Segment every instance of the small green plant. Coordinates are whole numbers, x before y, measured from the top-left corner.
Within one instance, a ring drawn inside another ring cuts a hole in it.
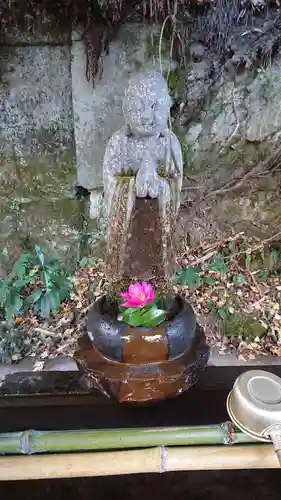
[[[57,260],[48,258],[37,244],[32,251],[22,252],[19,258],[15,263],[11,272],[0,284],[0,307],[8,324],[12,324],[16,315],[22,315],[32,307],[34,308],[36,314],[44,318],[48,318],[50,314],[59,310],[61,304],[69,295],[71,288],[71,283],[65,272],[59,264]]]
[[[230,315],[227,305],[217,306],[211,298],[207,303],[207,307],[209,308],[211,312],[213,312],[216,317],[219,321],[223,321]]]
[[[241,284],[246,282],[247,281],[246,277],[242,274],[235,274],[237,275],[233,275],[232,279],[233,283],[237,284]]]
[[[198,268],[191,266],[185,269],[180,268],[176,271],[173,279],[174,283],[177,283],[181,285],[186,286],[191,289],[195,289],[201,286],[206,285],[215,285],[218,281],[218,277],[224,277],[227,271],[228,267],[225,258],[223,254],[219,253],[213,263],[207,266],[205,271],[202,271]]]
[[[188,288],[193,289],[194,289],[198,288],[203,285],[203,279],[200,273],[200,269],[192,266],[190,266],[186,269],[181,268],[176,271],[174,278],[174,282],[184,286],[188,286]]]
[[[218,253],[220,254],[217,254],[215,261],[207,267],[207,269],[208,271],[217,273],[221,275],[222,277],[225,276],[228,268],[224,255],[222,253]]]
[[[93,268],[97,266],[97,260],[90,256],[83,256],[79,262],[79,268],[83,269],[84,268]]]

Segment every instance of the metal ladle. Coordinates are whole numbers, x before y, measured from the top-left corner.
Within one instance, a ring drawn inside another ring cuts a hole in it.
[[[272,442],[281,467],[281,378],[269,372],[261,370],[249,370],[238,377],[235,382],[232,390],[229,394],[227,400],[227,410],[230,418],[237,428],[252,437],[260,441],[267,442]]]

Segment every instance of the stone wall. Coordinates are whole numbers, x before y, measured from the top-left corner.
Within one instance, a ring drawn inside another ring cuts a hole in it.
[[[2,61],[2,71],[0,87],[0,160],[1,164],[0,177],[0,209],[1,217],[0,236],[1,242],[0,269],[10,264],[17,255],[20,237],[29,235],[46,249],[53,249],[61,255],[67,253],[72,260],[74,253],[75,242],[79,239],[80,211],[79,204],[74,198],[76,178],[71,78],[71,53],[68,33],[56,33],[49,30],[22,31],[11,29],[8,30],[0,48]]]

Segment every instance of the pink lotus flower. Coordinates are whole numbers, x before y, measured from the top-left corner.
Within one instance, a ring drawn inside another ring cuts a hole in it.
[[[137,283],[130,285],[127,292],[120,293],[120,295],[125,301],[120,305],[123,307],[141,307],[155,300],[155,294],[151,284],[147,283],[143,282],[144,283]]]

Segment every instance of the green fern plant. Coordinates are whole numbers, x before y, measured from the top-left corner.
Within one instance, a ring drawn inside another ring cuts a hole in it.
[[[12,325],[15,316],[24,314],[32,307],[36,314],[44,318],[48,318],[53,313],[59,310],[62,302],[67,299],[71,290],[71,283],[65,272],[59,264],[57,260],[51,259],[46,256],[38,245],[35,244],[34,251],[22,252],[19,258],[15,263],[10,274],[0,283],[0,309],[5,320]]]

